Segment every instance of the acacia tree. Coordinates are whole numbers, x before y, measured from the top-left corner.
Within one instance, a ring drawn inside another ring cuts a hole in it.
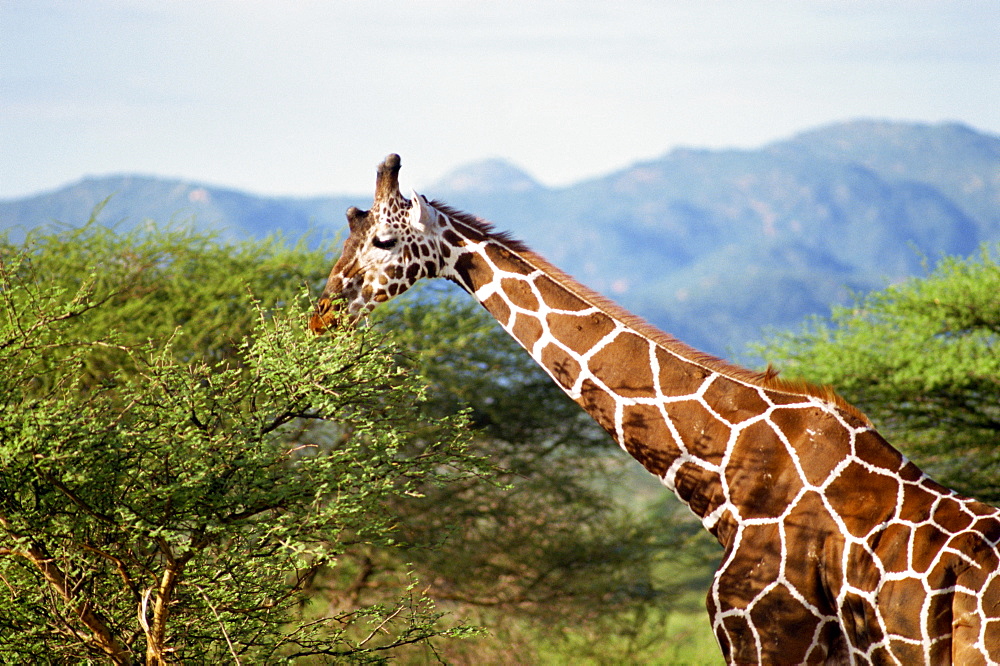
[[[444,628],[430,601],[413,587],[399,589],[388,602],[303,614],[306,582],[319,567],[334,565],[350,543],[390,549],[395,518],[383,510],[391,497],[483,470],[464,454],[460,419],[423,419],[424,384],[394,361],[392,347],[369,331],[344,332],[320,342],[304,332],[301,300],[271,311],[238,291],[219,301],[220,327],[227,324],[226,310],[253,313],[248,335],[200,355],[182,342],[206,332],[180,324],[168,337],[137,343],[120,316],[145,289],[177,271],[191,254],[167,251],[192,242],[177,236],[126,239],[91,226],[84,245],[48,235],[24,251],[5,246],[0,257],[0,551],[0,653],[5,661],[71,661],[98,659],[124,664],[219,660],[262,664],[314,654],[366,660],[399,646],[468,631],[462,627]],[[68,269],[73,251],[101,258],[90,279]],[[211,290],[214,271],[200,275]],[[269,259],[291,259],[286,248]]]
[[[775,335],[755,352],[777,362],[787,373],[832,386],[868,413],[887,438],[940,480],[954,488],[988,502],[1000,503],[1000,350],[1000,266],[992,249],[984,247],[976,257],[943,259],[933,272],[858,299],[853,306],[835,309],[830,319],[814,319],[802,331]]]

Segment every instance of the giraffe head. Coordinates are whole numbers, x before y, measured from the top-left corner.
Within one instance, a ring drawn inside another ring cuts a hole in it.
[[[440,257],[435,233],[438,215],[431,205],[415,191],[409,200],[399,192],[398,174],[401,164],[399,155],[391,154],[378,166],[373,205],[368,212],[352,207],[347,211],[349,234],[340,257],[333,267],[309,325],[314,332],[321,333],[339,320],[338,312],[346,309],[346,317],[353,323],[373,309],[376,305],[402,293],[423,277],[435,277],[439,272]]]

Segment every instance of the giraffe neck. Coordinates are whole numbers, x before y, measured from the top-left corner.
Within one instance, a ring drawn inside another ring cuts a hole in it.
[[[768,375],[758,375],[692,350],[584,287],[519,244],[500,238],[478,234],[458,223],[452,242],[453,255],[444,274],[471,292],[569,396],[583,407],[623,448],[678,495],[713,533],[724,508],[733,506],[732,483],[722,483],[739,423],[743,430],[778,404],[799,403],[813,405],[823,401],[816,396],[767,389]],[[780,496],[779,478],[763,478],[741,482],[768,484],[768,493]],[[740,494],[752,499],[756,492],[745,488]]]

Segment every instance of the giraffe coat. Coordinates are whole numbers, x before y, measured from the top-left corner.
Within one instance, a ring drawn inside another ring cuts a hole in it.
[[[726,550],[706,600],[713,628],[726,660],[732,663],[1000,663],[1000,511],[937,485],[879,435],[865,416],[828,390],[779,380],[772,372],[757,374],[697,352],[583,286],[507,235],[494,232],[485,222],[413,193],[409,200],[398,192],[399,157],[391,154],[379,167],[373,209],[347,211],[351,233],[331,274],[310,325],[317,333],[338,322],[342,311],[353,320],[425,277],[445,277],[472,294],[580,406],[588,412],[623,448],[690,507]]]

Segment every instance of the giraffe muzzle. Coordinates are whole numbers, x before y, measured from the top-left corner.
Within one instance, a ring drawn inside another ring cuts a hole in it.
[[[335,305],[334,301],[324,295],[318,300],[313,313],[309,321],[309,327],[312,332],[318,335],[323,333],[330,328],[338,326],[340,323],[339,308]]]

